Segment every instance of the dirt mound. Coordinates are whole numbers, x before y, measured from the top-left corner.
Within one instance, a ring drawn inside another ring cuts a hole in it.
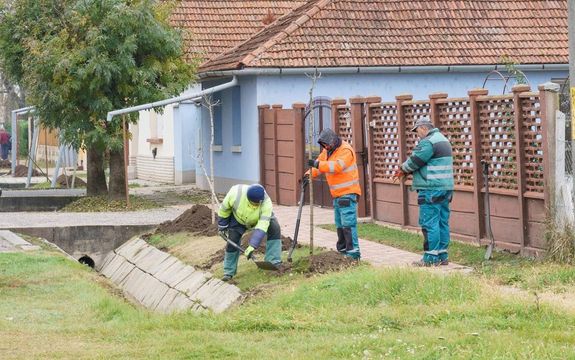
[[[0,168],[10,168],[11,166],[11,162],[8,160],[0,160]]]
[[[59,186],[65,188],[71,187],[72,183],[73,175],[70,175],[66,177],[67,176],[63,174],[58,177],[56,181]],[[86,187],[86,183],[83,179],[76,177],[74,184],[75,189],[76,188],[82,188]]]
[[[187,210],[181,215],[173,221],[168,221],[161,224],[156,231],[156,234],[169,234],[181,232],[188,232],[200,235],[211,236],[217,236],[217,225],[212,223],[212,210],[208,207],[204,205],[194,205],[193,207]]]
[[[313,256],[310,262],[308,273],[324,273],[334,271],[340,271],[350,267],[357,266],[359,262],[347,256],[342,255],[337,252],[333,251],[327,251]]]
[[[27,177],[28,173],[28,167],[24,165],[17,165],[15,169],[14,176],[15,177]],[[37,170],[33,169],[32,174],[32,176],[39,176],[40,174]]]

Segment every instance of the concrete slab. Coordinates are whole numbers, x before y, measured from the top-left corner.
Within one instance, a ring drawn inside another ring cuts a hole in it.
[[[108,256],[109,260],[107,261],[106,266],[102,267],[101,272],[105,277],[111,278],[126,261],[123,257],[114,253],[113,253]]]
[[[180,312],[189,310],[194,304],[187,296],[182,293],[178,293],[178,295],[174,298],[172,302],[169,306],[171,312]]]
[[[136,239],[130,240],[128,241],[116,249],[115,250],[116,253],[121,255],[127,258],[131,258],[135,256],[136,253],[148,245],[146,242],[138,238],[134,238]]]
[[[160,264],[165,260],[171,255],[156,249],[145,256],[140,258],[135,262],[136,266],[145,271],[152,274],[152,270]]]
[[[209,280],[204,273],[198,271],[193,273],[185,279],[179,283],[175,285],[175,288],[180,291],[191,297],[195,293]]]
[[[131,271],[135,269],[135,266],[126,260],[124,258],[122,263],[118,268],[110,277],[111,280],[115,283],[121,286],[123,285],[123,282],[126,277]]]
[[[165,294],[161,301],[158,304],[155,308],[155,310],[166,313],[169,313],[171,309],[170,310],[170,305],[179,294],[181,294],[181,293],[173,289],[169,289]]]
[[[16,234],[10,231],[6,230],[0,230],[0,252],[23,251],[29,251],[38,250],[41,248],[26,241]]]
[[[156,266],[152,267],[149,271],[152,275],[157,276],[157,274],[162,272],[173,265],[175,263],[179,261],[176,257],[170,256],[161,263]]]
[[[177,262],[176,262],[171,266],[163,271],[155,274],[155,275],[159,280],[171,285],[173,284],[171,279],[174,279],[178,273],[182,271],[186,271],[186,267],[188,266],[180,261],[179,261]]]

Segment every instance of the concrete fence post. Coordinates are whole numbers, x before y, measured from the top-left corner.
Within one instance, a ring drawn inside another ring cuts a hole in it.
[[[545,184],[544,193],[545,206],[549,216],[554,216],[556,221],[561,218],[557,211],[559,201],[558,196],[565,181],[565,177],[561,178],[557,178],[558,167],[565,166],[564,162],[559,161],[564,157],[565,151],[561,154],[558,153],[556,133],[564,131],[565,125],[561,128],[557,121],[557,112],[559,108],[559,94],[560,86],[557,84],[548,82],[539,86],[540,96],[540,103],[543,140],[543,160],[544,180]]]

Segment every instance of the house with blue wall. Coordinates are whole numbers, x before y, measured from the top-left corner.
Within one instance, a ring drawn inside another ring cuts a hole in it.
[[[217,191],[225,192],[232,184],[260,182],[260,170],[258,104],[278,104],[286,108],[297,102],[308,102],[311,83],[309,76],[317,68],[321,75],[314,88],[314,97],[328,99],[375,95],[382,97],[383,101],[393,101],[396,95],[410,93],[416,99],[427,99],[430,93],[443,92],[452,97],[465,96],[470,89],[484,87],[492,94],[507,93],[516,82],[527,82],[534,88],[548,81],[564,81],[568,73],[567,3],[560,1],[439,1],[417,0],[411,1],[313,0],[299,2],[297,7],[282,9],[285,13],[247,38],[205,61],[200,68],[198,89],[203,90],[235,80],[235,85],[210,96],[219,105],[214,108],[215,146],[210,150],[210,118],[206,109],[199,101],[179,105],[171,114],[175,129],[174,148],[188,160],[176,161],[182,172],[192,172],[199,187],[206,188],[204,169],[209,173],[209,151],[213,152]],[[199,163],[198,158],[203,158],[203,170]]]

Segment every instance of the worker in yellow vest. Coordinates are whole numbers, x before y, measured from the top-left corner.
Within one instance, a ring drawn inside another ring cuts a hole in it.
[[[252,185],[235,185],[227,193],[218,211],[218,231],[226,231],[229,239],[240,246],[242,235],[248,230],[253,230],[248,246],[244,253],[248,260],[267,234],[265,257],[264,260],[275,265],[281,264],[281,231],[279,223],[273,214],[272,202],[262,185],[256,184]],[[223,281],[228,281],[235,276],[240,255],[237,249],[228,244],[224,259],[224,272]]]
[[[358,198],[361,194],[361,188],[359,182],[359,175],[355,153],[350,144],[340,139],[332,129],[324,129],[320,134],[318,142],[322,149],[318,158],[309,162],[311,169],[304,175],[304,181],[309,181],[310,170],[313,178],[325,174],[333,200],[334,214],[338,238],[336,247],[339,252],[355,259],[360,259],[360,252],[357,233],[357,210]]]

